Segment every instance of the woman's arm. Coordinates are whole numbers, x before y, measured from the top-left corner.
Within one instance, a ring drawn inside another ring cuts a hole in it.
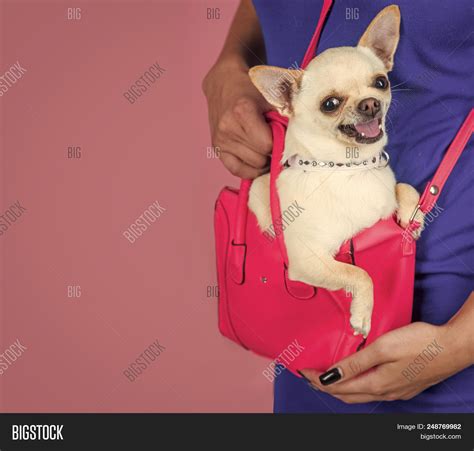
[[[253,5],[252,0],[241,0],[240,4],[235,15],[222,50],[219,56],[216,64],[230,63],[236,65],[247,68],[259,64],[264,64],[265,56],[264,42],[260,26],[256,12]]]
[[[462,307],[450,320],[445,326],[448,339],[449,339],[453,346],[457,347],[465,355],[461,356],[461,365],[468,366],[474,364],[474,293],[473,291]]]
[[[242,0],[236,13],[223,48],[216,62],[204,79],[202,85],[208,104],[210,126],[213,145],[216,149],[223,164],[234,175],[245,178],[254,178],[265,172],[268,162],[268,156],[272,148],[271,132],[263,117],[263,113],[271,108],[250,81],[248,70],[252,65],[264,63],[264,43],[258,19],[251,0]]]

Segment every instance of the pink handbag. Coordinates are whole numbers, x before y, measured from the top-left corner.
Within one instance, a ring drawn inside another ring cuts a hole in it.
[[[218,307],[219,329],[222,334],[243,347],[282,364],[296,375],[298,370],[308,368],[325,371],[335,363],[389,331],[411,323],[415,266],[415,243],[410,234],[419,226],[413,219],[406,229],[401,228],[394,217],[381,221],[360,233],[341,247],[337,259],[363,268],[372,278],[374,285],[374,306],[371,331],[366,340],[354,334],[349,322],[351,297],[344,290],[330,291],[290,280],[287,274],[288,260],[282,231],[280,209],[276,181],[282,169],[281,163],[287,119],[271,111],[267,116],[273,135],[273,146],[270,181],[270,201],[276,238],[272,241],[263,235],[252,212],[247,207],[249,189],[252,181],[242,180],[239,190],[227,187],[219,194],[215,208],[215,233],[219,296]],[[428,183],[417,208],[426,214],[434,207],[447,178],[457,161],[474,129],[474,110],[472,110],[450,146],[432,180]],[[326,17],[331,5],[331,0],[325,0],[316,29],[302,64],[304,68],[312,58]]]

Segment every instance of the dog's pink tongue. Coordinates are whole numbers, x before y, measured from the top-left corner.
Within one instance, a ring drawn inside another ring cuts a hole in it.
[[[377,137],[380,132],[379,128],[378,121],[379,120],[375,119],[369,122],[361,123],[359,123],[354,125],[358,133],[363,134],[367,137],[371,138],[372,137]]]

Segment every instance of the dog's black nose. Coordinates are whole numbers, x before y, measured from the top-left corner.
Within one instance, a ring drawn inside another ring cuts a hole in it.
[[[375,116],[380,110],[380,103],[377,99],[373,98],[367,98],[362,100],[359,104],[357,108],[359,112],[367,116],[375,117]]]

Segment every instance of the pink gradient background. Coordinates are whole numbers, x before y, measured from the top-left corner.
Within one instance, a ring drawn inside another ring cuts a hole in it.
[[[210,143],[205,102],[200,89],[201,79],[217,56],[238,1],[65,1],[1,1],[2,49],[0,63],[1,75],[18,60],[27,72],[1,99],[1,212],[17,200],[28,210],[1,238],[1,352],[17,339],[29,349],[0,377],[2,412],[271,412],[272,385],[261,374],[269,362],[240,349],[219,335],[217,328],[217,299],[207,297],[207,286],[216,284],[213,232],[213,204],[222,185],[239,183],[226,172],[217,159],[207,159],[206,150]],[[167,349],[135,382],[130,382],[121,372],[156,339]],[[167,211],[132,245],[121,234],[155,200]],[[156,61],[167,71],[131,106],[121,94]],[[82,20],[67,20],[66,7],[82,8]],[[77,299],[67,298],[67,285],[80,285],[83,295]],[[221,20],[206,20],[207,7],[220,7]],[[68,146],[81,146],[82,159],[67,159]]]

